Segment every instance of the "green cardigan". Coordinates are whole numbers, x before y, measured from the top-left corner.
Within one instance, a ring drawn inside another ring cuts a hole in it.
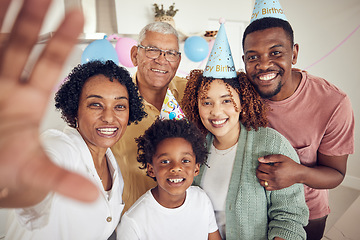
[[[226,200],[226,240],[253,240],[272,239],[277,236],[287,240],[306,239],[306,234],[303,227],[307,225],[309,215],[308,208],[305,202],[303,184],[295,184],[285,189],[273,191],[268,191],[260,185],[255,172],[258,165],[258,158],[262,156],[274,154],[281,154],[290,157],[299,163],[298,156],[288,140],[275,130],[270,128],[259,128],[256,132],[255,130],[247,131],[241,123],[241,128],[236,155],[229,187]],[[206,165],[201,166],[200,174],[195,179],[194,185],[200,185],[203,174],[206,174]],[[207,135],[207,144],[209,149],[213,140],[213,134]]]

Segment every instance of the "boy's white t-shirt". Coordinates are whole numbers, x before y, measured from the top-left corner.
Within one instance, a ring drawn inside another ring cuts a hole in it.
[[[117,229],[117,240],[155,240],[169,239],[176,240],[208,240],[208,234],[218,230],[211,201],[203,190],[196,186],[190,186],[186,192],[186,198],[184,204],[177,208],[172,209],[161,206],[155,199],[149,190],[135,202],[133,206],[124,214]]]

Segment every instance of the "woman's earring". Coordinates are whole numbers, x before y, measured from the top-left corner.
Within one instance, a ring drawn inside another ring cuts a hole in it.
[[[78,126],[78,121],[75,117],[75,128],[78,129],[79,125]]]

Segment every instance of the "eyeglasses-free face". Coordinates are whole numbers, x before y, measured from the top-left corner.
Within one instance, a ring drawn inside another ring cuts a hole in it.
[[[144,46],[140,44],[137,46],[145,50],[145,56],[151,59],[157,59],[161,54],[162,52],[164,55],[166,60],[170,62],[177,62],[181,55],[181,53],[175,50],[162,50],[158,48],[149,46]]]
[[[92,152],[99,151],[113,146],[123,135],[127,127],[129,116],[129,97],[127,88],[116,80],[110,82],[109,78],[101,74],[90,77],[87,81],[86,81],[80,94],[78,113],[78,127],[77,129]]]

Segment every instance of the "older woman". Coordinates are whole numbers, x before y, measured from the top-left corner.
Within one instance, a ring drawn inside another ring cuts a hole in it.
[[[45,194],[35,189],[28,189],[18,200],[31,205],[27,208],[14,209],[11,215],[9,227],[6,236],[9,239],[108,239],[117,227],[124,205],[122,201],[123,180],[115,159],[110,149],[122,136],[130,123],[140,121],[146,114],[143,110],[142,100],[128,72],[111,61],[104,62],[94,61],[75,67],[57,93],[55,99],[57,109],[61,111],[62,117],[68,124],[63,132],[52,129],[43,133],[41,137],[44,148],[51,160],[62,167],[80,174],[92,181],[98,188],[100,195],[96,201],[88,204],[69,199],[56,193]],[[80,192],[85,190],[79,189]]]

